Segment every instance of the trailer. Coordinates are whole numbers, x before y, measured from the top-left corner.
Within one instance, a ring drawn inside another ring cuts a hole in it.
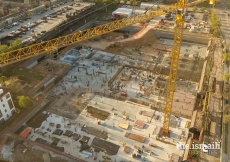
[[[149,9],[156,10],[160,8],[158,5],[156,5],[148,3],[141,3],[140,8],[143,9]]]

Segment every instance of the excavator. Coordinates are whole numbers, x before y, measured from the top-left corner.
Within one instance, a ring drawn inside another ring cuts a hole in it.
[[[169,137],[170,136],[170,132],[169,128],[170,124],[170,120],[172,112],[172,107],[175,89],[176,89],[176,83],[178,71],[178,67],[180,50],[182,42],[182,38],[184,26],[184,11],[187,7],[191,7],[208,0],[198,0],[190,3],[186,3],[186,0],[179,0],[179,2],[171,5],[165,6],[156,10],[149,10],[143,14],[133,15],[132,17],[120,19],[112,22],[81,31],[76,32],[68,35],[53,39],[36,44],[31,45],[26,47],[11,51],[0,54],[0,67],[2,67],[43,54],[51,54],[61,48],[95,37],[103,35],[134,24],[137,23],[145,22],[167,13],[176,11],[176,16],[174,38],[174,42],[172,48],[171,63],[170,70],[167,87],[166,104],[164,112],[164,119],[163,126],[159,134]],[[215,5],[215,0],[209,0],[210,5]]]

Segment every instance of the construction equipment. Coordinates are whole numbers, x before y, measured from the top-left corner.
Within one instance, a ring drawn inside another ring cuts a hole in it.
[[[162,135],[166,136],[170,136],[169,125],[170,127],[170,120],[172,111],[172,107],[174,95],[174,93],[176,89],[176,83],[178,71],[179,58],[181,45],[182,41],[182,37],[184,25],[183,12],[184,7],[185,9],[185,0],[180,0],[178,4],[178,7],[176,19],[175,25],[176,24],[174,36],[174,42],[172,48],[172,57],[170,69],[170,72],[168,80],[167,88],[166,101],[164,119],[163,130]]]
[[[177,78],[179,57],[182,40],[183,29],[184,27],[183,10],[187,7],[195,6],[196,5],[207,0],[198,0],[194,2],[187,4],[186,5],[185,0],[180,0],[178,3],[171,5],[155,10],[149,10],[142,14],[134,15],[129,18],[125,18],[112,22],[92,28],[74,33],[37,44],[34,44],[30,46],[22,48],[12,51],[0,54],[0,67],[1,67],[33,57],[45,53],[50,54],[56,51],[60,48],[85,40],[111,32],[131,25],[137,23],[147,21],[159,16],[173,11],[177,11],[177,15],[175,25],[176,23],[174,39],[174,43],[172,47],[172,59],[170,69],[170,73],[168,81],[167,90],[166,104],[165,109],[164,122],[162,131],[162,135],[169,136],[170,134],[169,128],[170,124],[170,121],[172,110],[173,99],[176,86],[176,82]],[[214,0],[210,0],[210,4],[214,4]]]
[[[165,25],[166,23],[167,22],[163,19],[162,19],[157,23],[160,25]]]
[[[122,91],[120,95],[125,97],[129,97],[128,96],[127,92],[123,91]]]
[[[176,89],[176,85],[178,70],[179,60],[181,44],[182,44],[182,38],[184,26],[184,20],[183,16],[184,10],[186,7],[186,0],[180,0],[178,3],[178,5],[175,26],[174,40],[172,48],[172,57],[171,61],[170,72],[168,80],[167,88],[166,101],[164,113],[164,118],[163,129],[161,132],[163,136],[170,136],[170,129],[169,131],[171,117],[172,111],[172,107],[174,99],[174,93]],[[210,4],[211,4],[211,0],[210,0]]]
[[[147,21],[159,16],[163,15],[167,12],[171,12],[175,11],[180,7],[179,4],[181,3],[177,3],[171,5],[160,8],[156,10],[150,10],[142,14],[135,15],[131,16],[133,17],[120,19],[109,23],[85,30],[81,31],[57,38],[39,43],[35,44],[22,48],[8,52],[2,53],[0,55],[0,67],[1,67],[14,63],[30,58],[43,54],[52,54],[52,53],[57,51],[57,49],[68,46],[75,43],[90,39],[90,38],[103,35],[122,28],[132,25],[136,23],[143,22]],[[194,6],[199,3],[204,2],[207,0],[198,0],[196,1],[188,4],[183,7],[187,7]]]

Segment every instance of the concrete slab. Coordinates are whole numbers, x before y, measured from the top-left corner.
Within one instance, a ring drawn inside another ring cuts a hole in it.
[[[63,135],[59,135],[53,134],[58,124],[59,129],[63,131],[63,132],[70,131],[81,136],[81,137],[86,136],[90,138],[88,144],[91,144],[95,136],[86,133],[82,130],[82,126],[85,125],[90,128],[91,127],[108,133],[108,137],[110,137],[106,140],[120,146],[119,150],[117,155],[111,156],[105,154],[101,152],[97,153],[98,160],[99,158],[101,161],[103,156],[107,156],[113,160],[136,160],[131,158],[132,153],[136,152],[134,146],[139,146],[141,149],[144,144],[145,149],[155,152],[155,155],[151,157],[149,153],[144,153],[143,156],[150,161],[165,161],[169,160],[169,156],[171,153],[175,153],[181,156],[183,152],[181,150],[177,150],[175,145],[171,145],[165,144],[157,140],[156,139],[157,130],[159,130],[162,125],[163,119],[163,114],[159,112],[152,110],[145,106],[136,104],[131,102],[126,102],[120,101],[113,99],[100,96],[96,96],[89,102],[89,106],[94,106],[101,110],[105,111],[110,112],[111,115],[100,125],[98,125],[98,120],[88,114],[86,109],[78,116],[76,120],[72,120],[53,114],[48,113],[49,117],[44,121],[39,128],[36,129],[27,137],[33,140],[40,138],[45,140],[51,143],[53,142],[54,137],[61,140],[57,143],[57,147],[64,147],[64,152],[71,154],[73,156],[79,157],[83,159],[86,158],[79,151],[81,146],[80,142],[74,138]],[[175,144],[180,141],[180,137],[182,137],[182,131],[186,132],[185,133],[185,138],[187,135],[187,129],[183,127],[185,122],[190,121],[186,119],[180,118],[178,123],[177,128],[172,128],[172,135],[171,142]],[[135,142],[130,139],[125,137],[125,133],[130,133],[135,134],[141,136],[146,139],[144,143]],[[152,119],[140,114],[140,111],[148,111],[160,116],[159,120]],[[136,128],[133,125],[136,120],[140,120],[144,122],[146,126],[142,129]],[[120,122],[129,123],[130,127],[126,130],[119,128]],[[121,145],[122,142],[126,146],[131,147],[131,151],[128,154],[123,151],[124,149]],[[151,142],[155,143],[159,147],[151,147],[147,145]],[[93,161],[93,157],[89,157],[86,161]],[[130,117],[128,119],[123,119],[124,114]],[[42,113],[47,114],[47,111]],[[112,106],[115,109],[111,109]]]

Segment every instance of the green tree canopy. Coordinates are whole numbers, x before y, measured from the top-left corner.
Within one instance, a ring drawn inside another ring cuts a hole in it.
[[[229,61],[230,59],[230,54],[229,53],[225,53],[224,55],[223,53],[223,60],[225,61]]]
[[[4,84],[3,85],[9,88],[13,91],[17,93],[21,91],[22,89],[23,88],[21,83],[19,79],[18,78],[18,77],[13,76],[15,77],[4,78],[5,80],[4,79]]]
[[[196,10],[197,12],[197,7],[195,5],[193,8],[194,13]]]
[[[230,77],[230,74],[224,74],[223,76],[223,80],[228,81]]]
[[[17,97],[19,106],[23,108],[27,108],[32,105],[33,102],[32,101],[30,97],[26,96],[19,96]]]
[[[201,11],[204,12],[206,8],[204,6],[203,8],[202,6]]]
[[[1,53],[6,50],[9,49],[8,51],[10,51],[10,49],[13,50],[20,48],[23,46],[22,43],[22,41],[18,39],[14,40],[10,45],[10,46],[3,44],[4,45],[0,45],[0,53]],[[4,55],[3,57],[2,54],[0,59],[4,59]]]
[[[230,115],[224,115],[223,118],[223,123],[226,124],[230,121]]]
[[[17,46],[22,45],[22,41],[18,39],[14,40],[10,45],[9,48]]]
[[[217,37],[220,37],[220,32],[216,27],[213,31],[213,35]]]
[[[8,49],[8,46],[4,44],[2,45],[0,45],[0,52],[5,50]]]

